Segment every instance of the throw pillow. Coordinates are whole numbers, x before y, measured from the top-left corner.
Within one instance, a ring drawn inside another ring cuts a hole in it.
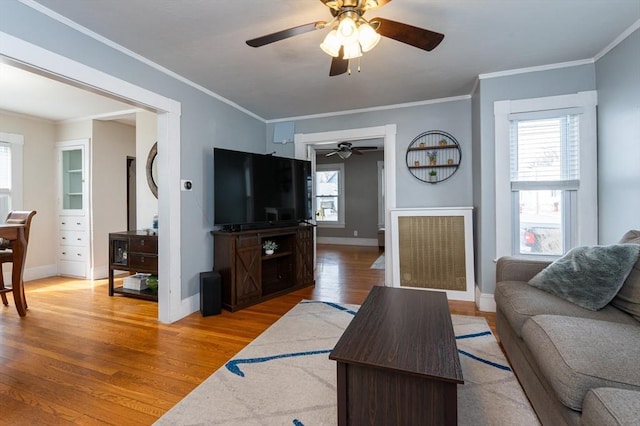
[[[619,292],[617,294],[611,302],[613,306],[631,315],[640,322],[640,258],[634,266]],[[640,244],[640,230],[630,230],[624,235],[620,241],[620,243],[631,243]]]
[[[640,251],[640,244],[617,244],[605,246],[578,247],[571,250],[561,258],[555,261],[531,279],[528,284],[548,292],[589,310],[596,311],[607,305],[617,294],[638,258]]]

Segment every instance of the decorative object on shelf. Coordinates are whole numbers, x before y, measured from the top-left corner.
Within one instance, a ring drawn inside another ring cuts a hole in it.
[[[274,252],[278,247],[277,243],[273,241],[269,240],[266,240],[263,244],[263,248],[265,251],[266,256],[267,255],[271,255],[275,253]]]
[[[437,165],[437,151],[433,150],[434,151],[427,151],[427,153],[429,160],[429,164],[433,166],[436,165]]]
[[[151,292],[153,294],[157,295],[158,291],[158,277],[155,275],[150,275],[147,279],[146,281],[147,287]]]
[[[412,140],[407,149],[406,156],[406,164],[411,174],[421,181],[429,183],[436,183],[441,182],[451,177],[458,169],[461,163],[462,154],[459,143],[451,134],[440,130],[432,130],[420,134]]]
[[[158,191],[157,184],[158,179],[157,160],[157,141],[151,148],[147,158],[146,168],[147,180],[150,189],[153,194],[156,198],[158,197],[157,192]]]

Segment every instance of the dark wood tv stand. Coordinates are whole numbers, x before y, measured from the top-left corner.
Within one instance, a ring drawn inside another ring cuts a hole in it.
[[[313,255],[314,247],[314,239],[313,226],[305,225],[295,226],[247,230],[238,232],[212,231],[214,238],[214,269],[222,275],[222,304],[225,309],[235,311],[258,303],[271,298],[315,284]],[[279,245],[274,254],[266,255],[262,245],[267,240],[274,241]]]

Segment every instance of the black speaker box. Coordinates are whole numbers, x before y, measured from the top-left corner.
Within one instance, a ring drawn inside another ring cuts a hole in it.
[[[222,306],[221,293],[221,276],[218,272],[212,271],[200,273],[200,311],[203,316],[208,316],[220,314]]]

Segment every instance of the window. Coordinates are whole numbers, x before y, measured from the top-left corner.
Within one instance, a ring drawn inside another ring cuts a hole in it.
[[[551,118],[529,119],[512,116],[510,127],[510,167],[512,202],[512,222],[518,231],[514,233],[513,254],[563,255],[566,247],[575,246],[575,238],[570,225],[575,222],[575,212],[576,193],[579,187],[579,114],[559,115],[554,111]]]
[[[11,208],[11,148],[9,143],[4,142],[0,142],[0,216],[0,220],[4,220]]]
[[[3,222],[10,210],[14,210],[22,208],[22,153],[23,139],[22,135],[4,133],[0,132],[0,222]]]
[[[579,94],[517,101],[500,101],[495,103],[496,156],[496,257],[510,255],[560,256],[575,246],[597,244],[597,184],[595,92],[584,92]]]
[[[322,164],[316,166],[316,220],[319,225],[342,227],[344,226],[344,164]]]

